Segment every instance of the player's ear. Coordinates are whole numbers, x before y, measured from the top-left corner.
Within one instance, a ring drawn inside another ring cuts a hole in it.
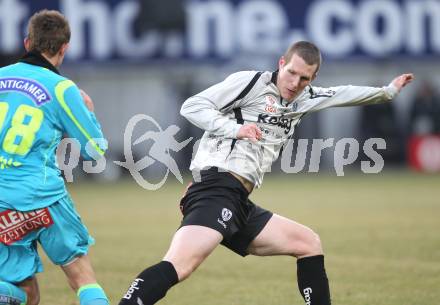
[[[277,68],[282,69],[286,63],[285,57],[283,56],[281,56],[279,60],[279,67]]]
[[[315,80],[317,76],[319,71],[319,67],[317,67],[316,70],[313,75],[311,81]]]
[[[30,39],[27,37],[25,37],[24,40],[24,46],[26,51],[29,52],[30,50]]]
[[[64,43],[61,47],[59,53],[60,51],[60,55],[63,57],[65,56],[65,52],[66,53],[69,46],[69,43]]]

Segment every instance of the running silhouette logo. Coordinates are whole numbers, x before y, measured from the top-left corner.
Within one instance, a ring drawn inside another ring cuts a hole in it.
[[[177,152],[184,148],[193,138],[191,137],[182,142],[176,142],[175,135],[179,132],[180,128],[175,125],[171,125],[164,130],[160,126],[152,117],[144,114],[138,114],[130,119],[124,133],[124,151],[125,161],[114,161],[114,163],[127,169],[138,184],[145,189],[150,190],[157,190],[165,183],[170,172],[177,178],[179,182],[183,183],[183,179],[177,164],[171,155],[169,151]],[[157,183],[151,183],[144,178],[139,172],[158,162],[166,167],[166,171],[164,177]],[[135,162],[133,155],[132,146],[140,144],[151,139],[153,142],[146,156]],[[142,121],[148,121],[154,125],[156,130],[148,130],[141,136],[132,142],[133,131],[137,124]]]

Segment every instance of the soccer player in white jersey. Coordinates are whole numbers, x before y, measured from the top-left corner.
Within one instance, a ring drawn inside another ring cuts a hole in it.
[[[198,149],[190,168],[194,174],[194,182],[189,187],[180,205],[183,216],[181,226],[174,236],[168,251],[161,262],[146,269],[137,276],[122,299],[119,305],[151,305],[160,300],[173,285],[186,279],[207,257],[220,244],[243,256],[250,254],[260,256],[289,255],[297,258],[298,287],[307,305],[331,305],[328,281],[324,266],[324,256],[319,236],[308,227],[259,207],[247,198],[253,189],[261,186],[264,173],[277,158],[283,146],[293,134],[294,128],[304,114],[330,107],[371,104],[391,101],[403,87],[413,80],[413,74],[404,74],[397,77],[388,85],[380,88],[352,86],[343,86],[328,88],[319,88],[311,85],[321,65],[321,57],[319,49],[313,43],[303,41],[293,44],[279,60],[277,72],[242,71],[232,74],[223,81],[189,98],[181,107],[181,114],[195,125],[205,130]]]

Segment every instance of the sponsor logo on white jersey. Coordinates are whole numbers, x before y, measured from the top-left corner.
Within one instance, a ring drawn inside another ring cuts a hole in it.
[[[276,113],[277,110],[275,105],[276,101],[276,98],[271,95],[267,95],[266,98],[266,102],[265,111],[268,112],[272,113]]]

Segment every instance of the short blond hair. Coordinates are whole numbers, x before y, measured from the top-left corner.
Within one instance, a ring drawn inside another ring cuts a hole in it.
[[[284,56],[286,63],[290,61],[293,55],[296,54],[304,60],[308,65],[312,65],[317,64],[317,68],[316,71],[318,71],[320,67],[322,60],[321,53],[318,47],[314,44],[310,42],[306,41],[300,41],[291,45],[287,50]]]

